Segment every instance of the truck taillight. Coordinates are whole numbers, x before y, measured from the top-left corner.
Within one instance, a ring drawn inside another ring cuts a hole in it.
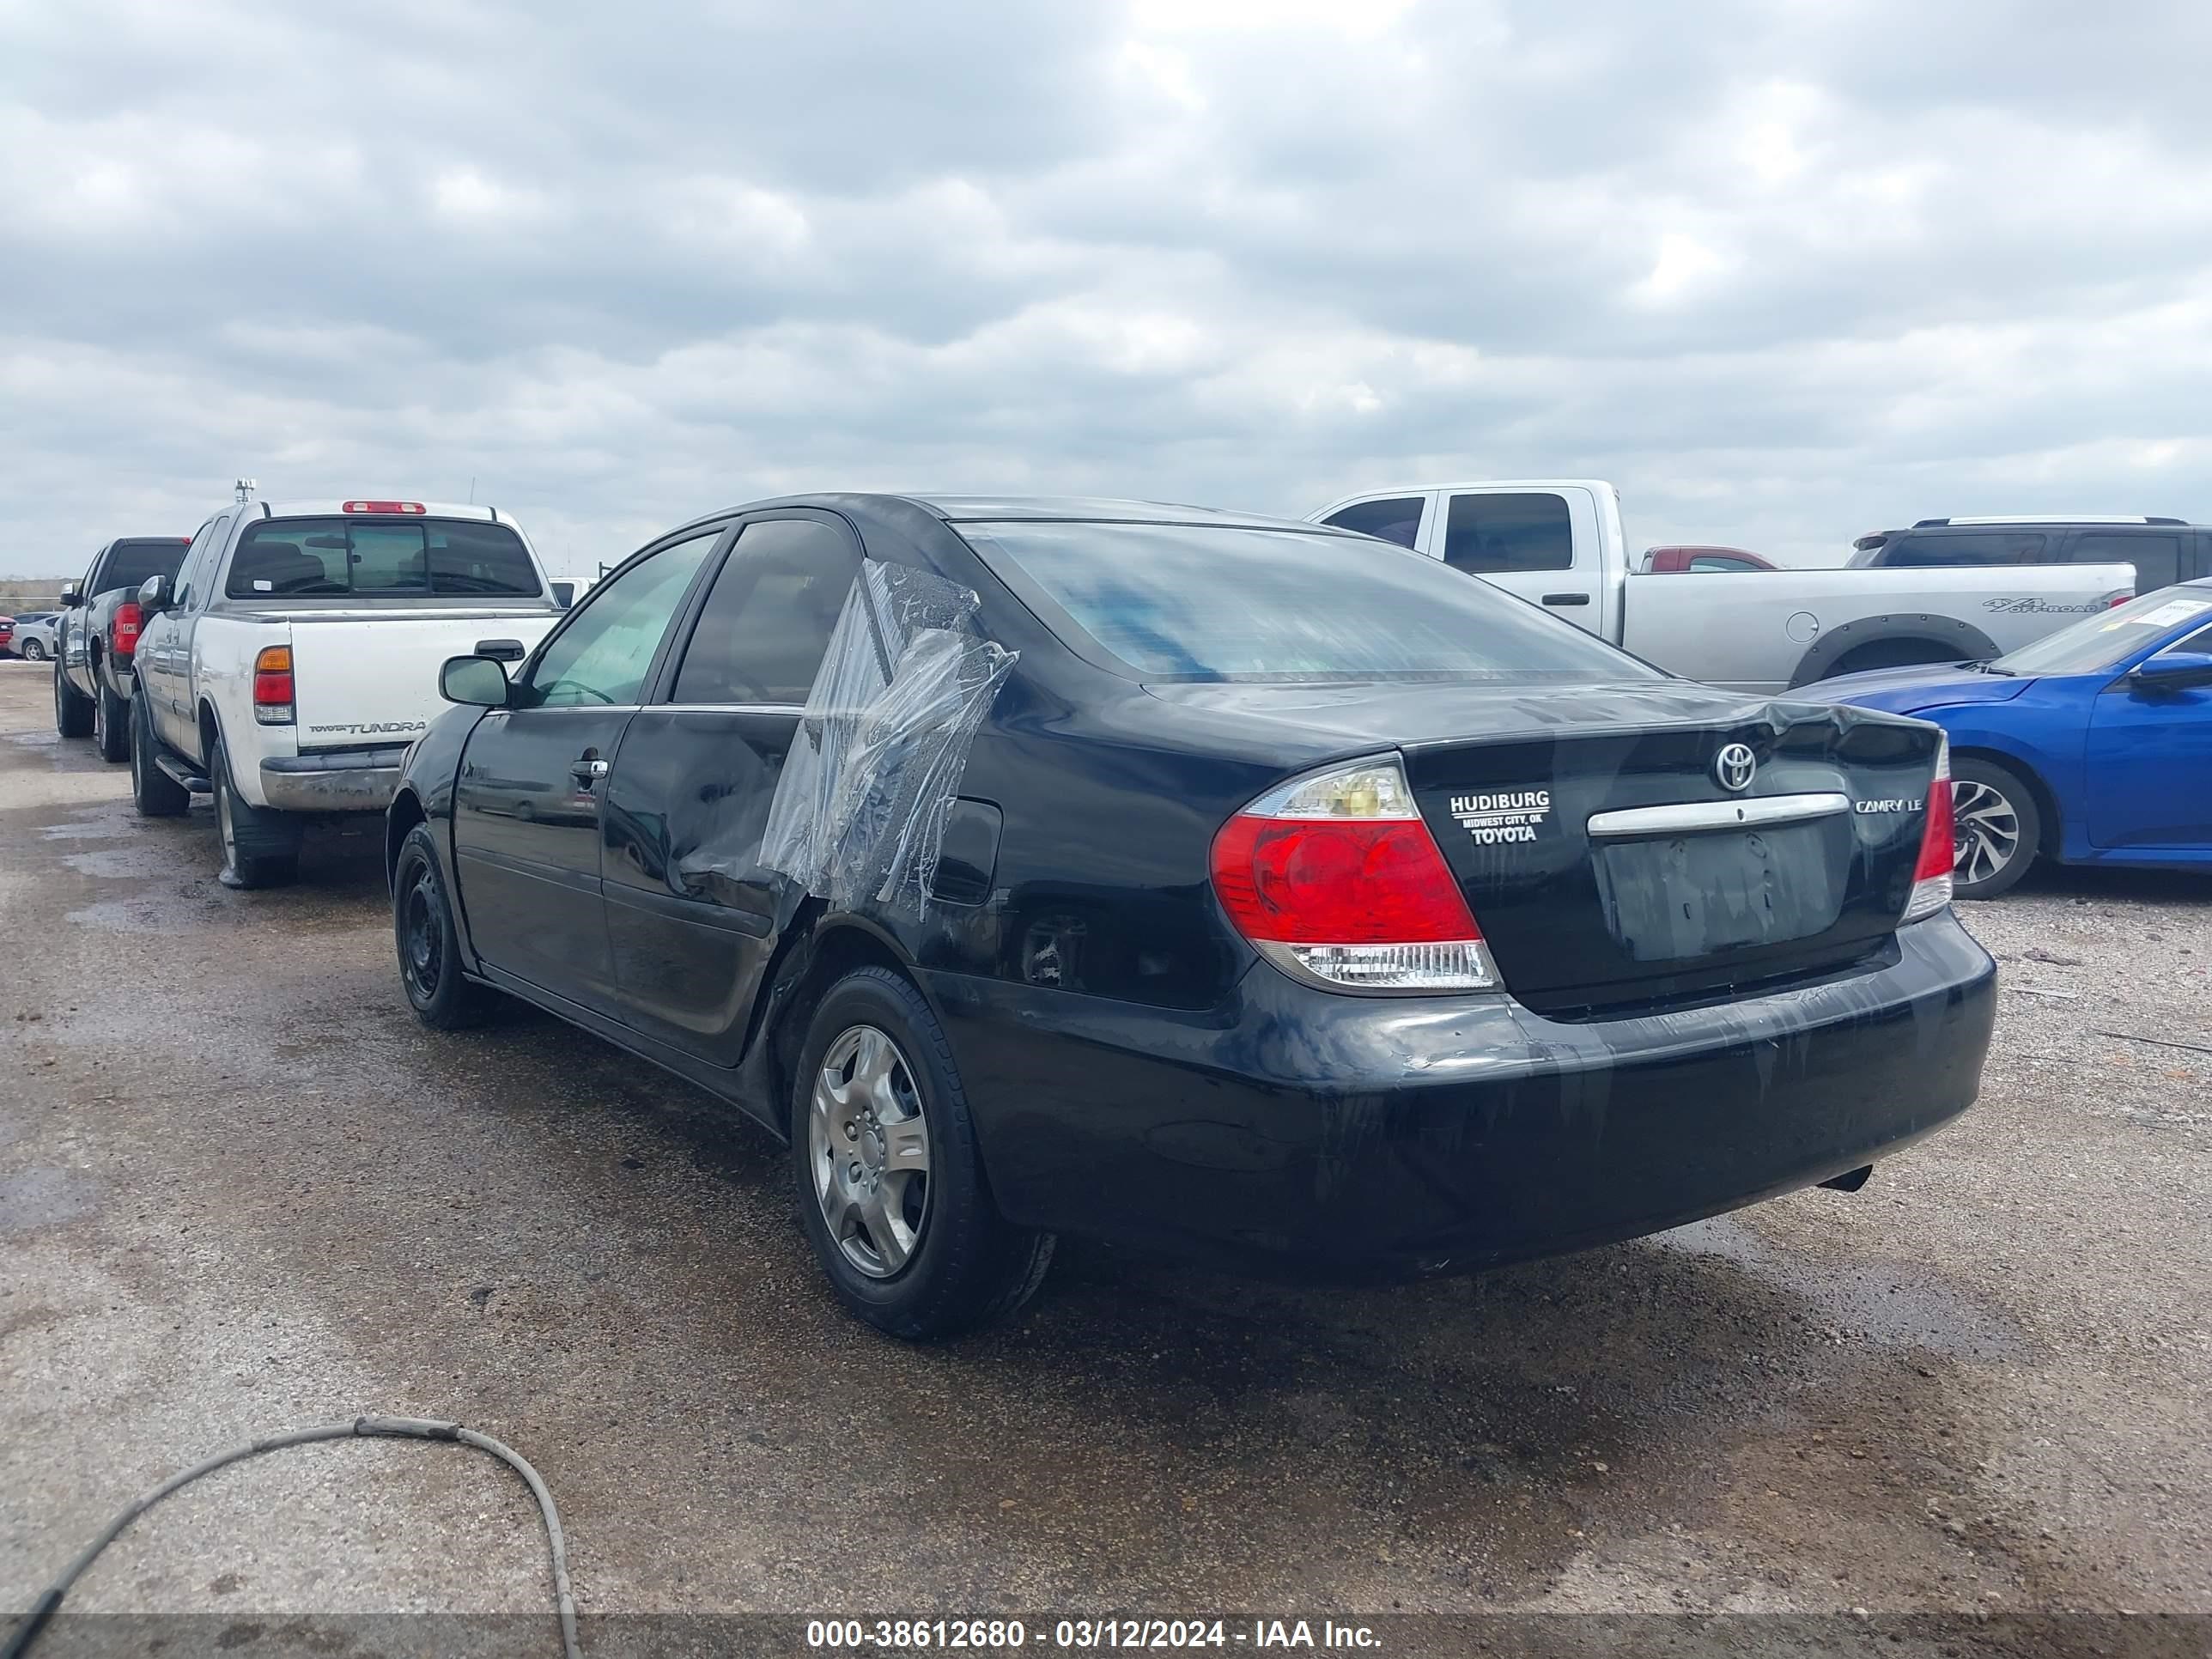
[[[256,720],[262,724],[292,724],[295,719],[292,659],[289,646],[272,646],[259,650],[254,663],[252,697]]]
[[[1479,928],[1416,806],[1397,758],[1386,756],[1294,781],[1255,800],[1225,823],[1212,844],[1211,872],[1216,893],[1233,925],[1263,956],[1297,979],[1340,991],[1406,994],[1496,991],[1501,983]]]
[[[1955,860],[1954,802],[1948,734],[1940,734],[1936,769],[1928,790],[1923,832],[1913,884],[1902,919],[1905,922],[1917,921],[1942,910],[1953,901],[1953,870]]]
[[[2112,609],[2130,602],[2136,596],[2133,589],[2120,589],[2108,595],[2105,602],[2105,608]]]
[[[112,656],[127,660],[134,655],[143,626],[143,613],[140,605],[135,602],[125,601],[118,604],[112,616],[109,627],[108,647]]]

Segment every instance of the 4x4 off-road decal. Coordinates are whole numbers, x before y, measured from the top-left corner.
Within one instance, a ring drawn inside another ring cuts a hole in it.
[[[1479,845],[1534,842],[1538,828],[1549,817],[1552,803],[1548,789],[1453,795],[1449,807],[1453,817]]]

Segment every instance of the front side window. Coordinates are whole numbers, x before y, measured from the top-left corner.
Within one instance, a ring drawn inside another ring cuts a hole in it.
[[[1373,536],[1410,549],[1416,546],[1425,498],[1417,495],[1355,503],[1332,514],[1324,521],[1335,527]]]
[[[1447,520],[1443,561],[1454,568],[1477,574],[1565,569],[1573,567],[1573,544],[1569,507],[1564,497],[1549,492],[1465,495],[1452,497]]]
[[[2077,538],[2069,556],[2070,562],[2083,564],[2128,563],[2136,568],[2139,593],[2172,586],[2180,580],[2180,542],[2177,536],[2101,532],[2085,532]]]
[[[1595,683],[1652,680],[1664,676],[1569,623],[1417,553],[1283,527],[1109,523],[999,522],[961,526],[961,532],[1016,591],[1035,590],[1034,609],[1074,649],[1097,647],[1128,677],[1145,680],[1280,682],[1409,680]]]
[[[636,703],[659,646],[696,573],[720,536],[720,527],[650,554],[595,589],[550,641],[528,674],[529,703],[542,707],[630,705]]]
[[[235,599],[359,597],[535,598],[544,591],[520,538],[507,526],[482,521],[334,516],[258,521],[248,526],[233,557],[225,592]]]
[[[672,695],[678,703],[804,704],[860,561],[860,550],[848,534],[818,520],[780,520],[752,522],[744,528],[709,592],[684,656]]]
[[[2040,561],[2047,541],[2044,534],[2031,532],[1920,534],[1893,539],[1882,549],[1877,562],[1887,568],[1923,568],[1994,565]]]

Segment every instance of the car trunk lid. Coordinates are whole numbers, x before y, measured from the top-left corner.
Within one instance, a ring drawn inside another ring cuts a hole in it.
[[[1400,750],[1418,805],[1487,942],[1509,992],[1536,1011],[1565,1018],[1708,999],[1744,986],[1843,970],[1887,945],[1911,892],[1940,735],[1933,726],[1876,713],[1664,682],[1600,687],[1436,684],[1398,686],[1154,688],[1170,700],[1307,728],[1352,754],[1362,743]]]

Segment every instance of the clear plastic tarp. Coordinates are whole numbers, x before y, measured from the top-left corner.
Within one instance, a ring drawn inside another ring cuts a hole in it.
[[[948,810],[957,796],[970,745],[1017,656],[985,636],[977,620],[978,595],[945,578],[913,568],[866,559],[853,581],[811,691],[769,809],[760,861],[839,908],[927,903]]]

